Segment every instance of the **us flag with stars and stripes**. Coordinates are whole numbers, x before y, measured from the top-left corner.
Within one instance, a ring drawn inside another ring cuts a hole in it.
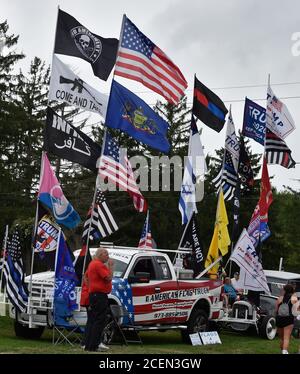
[[[123,20],[123,24],[121,33],[122,37],[120,42],[114,74],[140,82],[148,88],[161,95],[171,104],[177,104],[183,95],[187,86],[187,82],[180,70],[160,48],[159,48],[147,37],[124,15]]]
[[[138,248],[148,249],[152,249],[153,248],[151,231],[149,215],[149,210],[148,210],[146,219],[144,224],[142,233],[138,246]]]
[[[286,144],[284,140],[280,138],[267,128],[265,147],[267,163],[270,164],[278,164],[286,168],[295,168],[295,162],[291,155],[291,151]]]
[[[11,240],[8,240],[6,253],[7,257],[4,266],[4,275],[6,283],[6,292],[9,299],[13,306],[20,312],[25,312],[27,307],[28,301],[28,291],[24,281],[25,276],[23,266],[23,261],[21,255],[21,247],[20,242],[19,235],[18,231],[15,231],[12,236]]]
[[[108,180],[117,186],[122,190],[128,193],[132,198],[135,209],[140,212],[147,212],[147,203],[140,191],[136,183],[131,165],[126,154],[126,149],[120,149],[116,140],[106,131],[103,147],[103,153],[100,159],[99,172],[100,177]]]
[[[112,215],[108,206],[103,192],[98,188],[96,194],[95,203],[93,207],[91,207],[88,213],[87,220],[85,221],[83,233],[82,238],[82,242],[86,244],[88,235],[90,225],[91,225],[90,232],[90,236],[94,239],[98,239],[106,237],[110,235],[119,229]]]

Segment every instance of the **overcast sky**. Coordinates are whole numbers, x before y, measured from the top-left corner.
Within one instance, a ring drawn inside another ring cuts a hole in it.
[[[83,1],[73,0],[25,0],[0,0],[1,22],[7,18],[11,33],[19,35],[18,51],[23,51],[27,57],[19,66],[26,72],[31,61],[36,55],[50,64],[53,50],[58,5],[94,33],[104,37],[112,37],[119,38],[122,16],[125,13],[137,27],[168,55],[180,67],[188,82],[187,96],[190,103],[193,89],[193,78],[195,73],[200,81],[212,89],[224,100],[227,107],[232,103],[232,112],[237,131],[242,128],[244,100],[245,96],[265,106],[267,76],[270,72],[272,89],[279,98],[298,97],[283,99],[296,123],[296,130],[285,139],[295,161],[300,163],[300,148],[298,144],[300,137],[300,56],[293,56],[292,51],[293,44],[292,37],[293,33],[300,32],[300,2],[296,0],[283,2],[279,0],[268,1],[216,0],[161,0],[153,1],[145,0],[115,1],[87,0]],[[281,190],[283,184],[300,190],[300,164],[294,169],[287,170],[280,166],[269,166],[269,174],[275,177],[271,183]],[[109,92],[112,74],[106,83],[94,77],[89,64],[76,58],[65,58],[66,62],[71,63],[78,75],[101,92]],[[198,126],[203,128],[201,139],[207,153],[213,154],[215,149],[224,145],[226,127],[218,134],[198,121]],[[143,86],[128,80],[117,78],[120,82],[143,98],[150,105],[163,98],[151,92]],[[262,153],[264,148],[254,141],[249,140],[254,152]]]

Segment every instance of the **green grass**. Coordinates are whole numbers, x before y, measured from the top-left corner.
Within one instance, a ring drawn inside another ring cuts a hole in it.
[[[221,330],[220,334],[220,338],[223,344],[203,346],[192,346],[188,344],[182,343],[180,332],[176,331],[158,332],[142,332],[141,337],[143,341],[143,345],[131,344],[129,346],[121,345],[112,345],[108,353],[117,354],[153,354],[157,353],[164,354],[253,354],[275,354],[280,353],[279,346],[279,341],[277,337],[272,342],[261,338],[255,334],[249,335]],[[74,354],[83,353],[79,346],[62,345],[54,346],[52,343],[52,330],[46,330],[40,340],[26,340],[21,338],[17,338],[14,333],[13,321],[7,317],[0,317],[0,353],[45,354],[53,354],[57,353],[62,354]],[[298,350],[299,341],[292,337],[289,352],[295,354]]]

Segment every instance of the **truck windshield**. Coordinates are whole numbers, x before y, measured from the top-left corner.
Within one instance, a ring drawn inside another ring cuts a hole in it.
[[[129,264],[118,259],[113,259],[114,262],[113,277],[122,277],[128,265]]]

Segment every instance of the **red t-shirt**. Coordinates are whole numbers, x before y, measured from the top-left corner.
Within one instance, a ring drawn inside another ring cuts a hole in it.
[[[95,259],[89,264],[88,268],[87,273],[89,281],[89,293],[100,292],[106,293],[110,293],[112,288],[112,284],[111,280],[105,280],[105,278],[111,276],[111,270],[99,260]]]
[[[80,305],[85,307],[89,306],[89,290],[88,283],[84,280],[83,279],[81,294]],[[85,277],[87,277],[87,272],[86,270]]]

